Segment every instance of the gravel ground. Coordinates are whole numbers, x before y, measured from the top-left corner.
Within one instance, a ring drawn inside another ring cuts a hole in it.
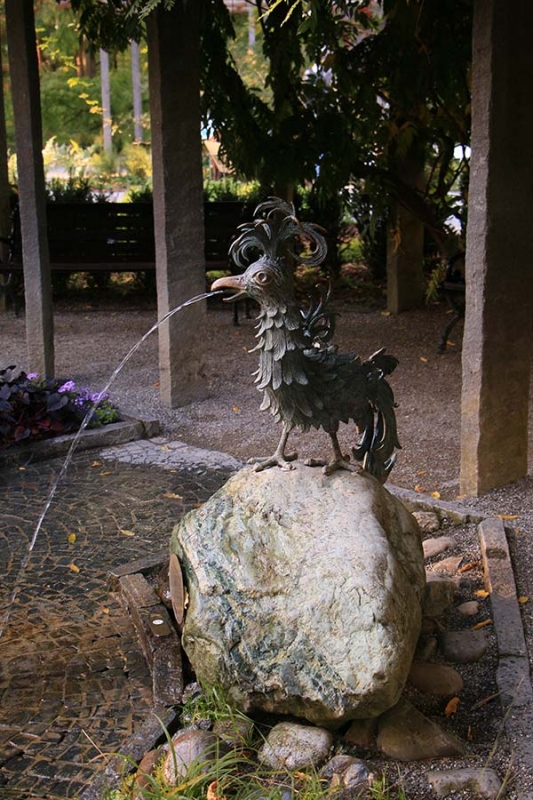
[[[459,492],[461,329],[454,331],[454,343],[443,356],[436,354],[440,336],[448,318],[444,304],[396,316],[387,315],[379,304],[372,308],[354,305],[341,307],[336,338],[340,351],[352,349],[365,358],[382,346],[401,361],[391,381],[399,407],[397,412],[400,440],[403,446],[390,480],[396,485],[428,493],[438,491],[443,499],[455,500]],[[161,407],[158,391],[157,338],[153,334],[127,364],[113,384],[110,392],[126,414],[160,419],[165,436],[205,448],[223,451],[241,459],[273,452],[280,432],[270,416],[259,411],[260,397],[252,382],[257,356],[245,352],[255,345],[253,320],[245,320],[239,329],[232,326],[229,309],[213,308],[208,313],[201,334],[205,343],[205,374],[208,398],[175,411]],[[56,371],[59,376],[75,380],[78,385],[101,390],[122,358],[156,320],[155,307],[116,307],[59,306],[56,315]],[[478,498],[461,498],[460,503],[484,513],[511,516],[510,546],[513,554],[518,593],[532,599],[521,607],[529,650],[533,654],[533,551],[528,544],[533,530],[533,473],[521,481]],[[24,319],[6,315],[0,319],[0,368],[12,364],[26,368]],[[492,702],[471,713],[473,726],[487,733],[473,762],[487,759],[488,741],[494,741],[495,728],[500,722]],[[329,454],[329,439],[320,431],[302,435],[294,434],[291,441],[301,456]],[[472,668],[472,695],[468,700],[470,708],[491,693],[494,664]],[[464,549],[476,554],[477,538],[472,527],[464,530]],[[503,740],[494,757],[502,775],[508,758]],[[348,447],[354,444],[354,430],[347,428],[340,438]],[[530,437],[530,464],[533,464],[533,437]],[[468,728],[457,731],[467,739]],[[533,431],[533,403],[529,428]]]

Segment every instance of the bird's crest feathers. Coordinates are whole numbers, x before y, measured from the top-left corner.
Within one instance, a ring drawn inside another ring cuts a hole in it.
[[[255,208],[254,221],[239,226],[240,234],[230,247],[230,255],[238,267],[246,268],[252,259],[256,260],[258,251],[281,269],[288,269],[287,255],[291,255],[293,264],[305,264],[309,266],[317,266],[322,263],[327,254],[327,244],[318,225],[299,221],[296,216],[294,205],[278,198],[270,198]],[[301,252],[296,252],[290,247],[299,241],[304,241],[308,247]]]

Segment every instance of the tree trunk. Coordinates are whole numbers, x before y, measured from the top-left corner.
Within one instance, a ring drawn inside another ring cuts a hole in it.
[[[109,54],[104,50],[100,49],[101,88],[103,128],[103,144],[104,152],[108,155],[112,155],[112,125],[111,108],[110,85],[109,62]]]

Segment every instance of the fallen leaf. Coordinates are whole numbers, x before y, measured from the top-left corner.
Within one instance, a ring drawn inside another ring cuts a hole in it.
[[[470,710],[472,711],[476,710],[480,708],[489,702],[499,697],[500,693],[499,692],[490,695],[484,698],[473,705]]]
[[[460,495],[456,495],[456,499],[464,499],[468,496],[465,494],[458,494]]]
[[[193,506],[194,508],[198,508],[202,507],[203,503],[199,502],[198,503],[194,503]]]
[[[241,410],[239,406],[233,406],[232,409],[234,413],[240,413]]]
[[[107,614],[111,613],[110,612],[110,609],[107,607],[103,607],[102,609],[102,613]]]
[[[69,565],[70,570],[76,573],[78,573],[80,572],[80,568],[73,562]]]
[[[136,535],[134,532],[126,529],[120,529],[120,533],[121,533],[126,536],[132,537]]]
[[[420,359],[419,360],[423,362],[428,362],[428,358],[426,357],[420,357]]]
[[[528,602],[529,598],[528,596],[520,596],[519,598],[518,596],[518,601],[520,604],[524,604]]]
[[[503,520],[514,520],[519,518],[519,515],[505,514],[497,514],[495,516]]]
[[[168,451],[170,449],[168,445],[166,444],[161,446],[161,450],[166,451]]]
[[[473,631],[480,629],[489,625],[493,624],[492,618],[491,620],[490,618],[478,623],[470,628]]]
[[[414,487],[414,491],[418,493],[424,493],[426,492],[426,488],[417,484]]]
[[[457,712],[460,701],[459,697],[455,696],[447,704],[444,711],[445,717],[449,717],[453,715]]]
[[[430,496],[437,499],[440,499],[441,495],[440,492],[436,491],[434,491],[430,493]]]
[[[482,599],[484,599],[488,597],[490,593],[486,590],[477,590],[475,593],[476,596]]]
[[[159,388],[161,384],[160,385],[160,381],[158,381],[152,384],[153,389],[154,388]]]
[[[426,470],[418,470],[416,474],[419,476],[426,474]]]
[[[218,786],[218,781],[214,780],[216,781],[211,782],[207,788],[206,800],[227,800],[223,795],[218,794],[217,790]]]
[[[69,545],[70,544],[74,544],[76,541],[77,537],[75,533],[70,533],[67,538],[68,538]]]
[[[381,316],[385,316],[386,317],[391,316],[391,312],[389,311],[382,311],[381,314]]]
[[[482,562],[478,561],[474,561],[476,562],[470,562],[461,567],[458,571],[459,573],[463,573],[480,566]]]
[[[112,472],[110,471],[102,471],[100,474],[100,476],[107,476],[112,474]]]
[[[166,498],[171,499],[181,500],[184,498],[179,494],[171,492],[166,492],[163,496]]]
[[[96,460],[92,462],[91,467],[98,467],[102,466],[102,463]]]

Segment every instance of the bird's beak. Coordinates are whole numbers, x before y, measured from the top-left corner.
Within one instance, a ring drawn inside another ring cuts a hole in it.
[[[247,293],[244,284],[242,275],[236,276],[229,276],[217,279],[210,287],[210,292],[227,289],[235,293],[232,297],[225,298],[225,302],[233,302],[247,296]]]

